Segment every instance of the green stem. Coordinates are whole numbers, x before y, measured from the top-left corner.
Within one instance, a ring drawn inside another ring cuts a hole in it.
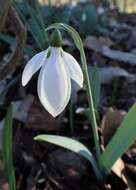
[[[83,47],[82,48],[80,51],[81,55],[82,66],[84,77],[87,93],[89,106],[90,117],[90,121],[92,126],[93,133],[95,146],[96,148],[96,155],[99,162],[100,155],[101,153],[100,149],[99,138],[97,129],[97,125],[95,113],[93,101],[91,88],[90,83],[88,71],[86,60],[85,53]]]

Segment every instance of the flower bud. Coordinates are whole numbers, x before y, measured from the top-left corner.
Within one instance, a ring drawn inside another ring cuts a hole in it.
[[[51,35],[50,45],[53,47],[61,47],[62,43],[62,37],[61,32],[57,29],[56,28],[53,32],[52,37]]]

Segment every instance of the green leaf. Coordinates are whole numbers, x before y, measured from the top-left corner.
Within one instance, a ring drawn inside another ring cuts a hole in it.
[[[97,110],[99,104],[100,96],[101,82],[99,68],[98,69],[97,65],[96,65],[92,67],[89,67],[89,75],[92,91],[93,100],[94,104],[95,110]]]
[[[13,125],[12,120],[12,105],[10,105],[7,112],[6,116],[5,121],[3,132],[3,150],[2,148],[3,152],[3,157],[5,172],[6,176],[9,186],[10,190],[16,190],[15,179],[14,168],[13,164],[12,149],[12,123]]]
[[[14,43],[15,43],[16,39],[15,41],[15,38],[7,34],[0,33],[0,40],[11,45]]]
[[[89,3],[91,4],[87,4],[82,7],[80,4],[75,7],[72,12],[73,13],[72,16],[73,19],[78,21],[79,22],[78,26],[76,23],[75,25],[78,30],[81,36],[82,35],[96,35],[96,28],[98,24],[98,16],[97,9],[95,5],[92,4],[94,3]]]
[[[102,167],[106,172],[107,175],[110,171],[112,167],[117,160],[117,159],[121,157],[124,152],[133,144],[136,138],[136,104],[134,104],[130,110],[127,115],[124,119],[121,125],[118,129],[117,131],[107,146],[105,150],[101,156],[100,159],[100,164]]]
[[[56,145],[63,147],[76,153],[82,156],[90,162],[91,162],[91,164],[93,168],[97,178],[100,183],[102,180],[102,176],[99,169],[96,161],[95,160],[94,156],[92,154],[84,145],[77,141],[73,139],[66,137],[54,135],[39,135],[34,138],[35,140],[44,141],[55,144]]]
[[[35,3],[36,3],[34,7],[33,7],[28,3],[30,2],[24,1],[24,6],[28,12],[30,17],[32,18],[30,19],[28,19],[21,9],[17,5],[16,3],[15,5],[16,9],[19,14],[21,18],[25,24],[28,30],[31,34],[36,43],[41,50],[45,49],[47,46],[48,45],[47,40],[47,35],[44,30],[44,22],[41,15],[40,14],[38,2],[35,1]]]

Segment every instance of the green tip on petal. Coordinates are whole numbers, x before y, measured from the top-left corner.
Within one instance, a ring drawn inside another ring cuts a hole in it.
[[[53,47],[61,47],[62,43],[62,39],[61,32],[57,29],[56,28],[53,32],[52,37],[51,35],[50,45]]]

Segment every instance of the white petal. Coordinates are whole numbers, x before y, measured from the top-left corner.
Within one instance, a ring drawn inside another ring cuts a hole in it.
[[[46,58],[47,54],[47,50],[46,50],[44,51],[43,51],[37,54],[30,59],[26,65],[23,71],[22,78],[22,85],[24,86],[29,82],[33,75],[34,74],[38,71],[43,64]]]
[[[71,79],[72,79],[81,87],[83,87],[83,74],[79,64],[78,63],[73,56],[63,51],[62,55],[63,57],[64,62],[67,66],[69,70]]]
[[[51,115],[55,117],[61,113],[65,108],[70,98],[71,92],[71,85],[70,76],[68,71],[64,64],[60,55],[60,48],[52,48],[51,50],[51,54],[47,61],[46,65],[43,65],[43,66],[40,72],[38,80],[38,95],[40,99],[41,102],[45,108]]]

